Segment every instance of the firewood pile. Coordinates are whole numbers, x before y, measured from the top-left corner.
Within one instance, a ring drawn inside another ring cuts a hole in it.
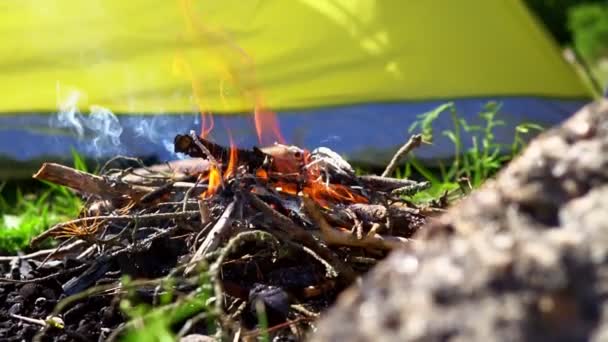
[[[243,149],[221,146],[191,133],[175,137],[174,150],[192,158],[152,167],[135,167],[134,159],[118,157],[110,161],[95,175],[52,163],[45,163],[33,177],[66,186],[82,194],[86,201],[80,217],[53,227],[33,240],[32,246],[40,246],[52,239],[58,242],[57,247],[14,257],[0,257],[1,284],[0,337],[17,336],[21,339],[66,340],[116,340],[132,328],[143,328],[145,320],[132,319],[124,312],[125,298],[132,307],[141,303],[167,311],[167,317],[174,317],[170,327],[180,338],[194,333],[232,339],[256,339],[262,332],[274,337],[301,338],[311,329],[320,313],[334,301],[338,293],[394,249],[407,245],[410,238],[438,208],[416,206],[402,198],[426,187],[427,183],[388,177],[401,157],[422,143],[420,136],[413,136],[397,154],[382,176],[359,176],[345,160],[328,148],[319,148],[311,152],[292,146],[278,144],[263,148]],[[260,317],[265,319],[266,331],[260,328]],[[115,166],[126,163],[132,165],[126,168]]]

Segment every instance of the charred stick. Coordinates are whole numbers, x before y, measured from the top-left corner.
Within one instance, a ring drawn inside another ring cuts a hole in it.
[[[416,134],[411,137],[406,144],[401,147],[396,153],[391,160],[382,174],[382,177],[386,177],[393,173],[397,166],[400,160],[415,148],[419,147],[422,142],[422,135]]]
[[[207,147],[202,141],[198,139],[198,137],[194,131],[190,131],[189,137],[191,138],[193,143],[206,157],[212,165],[219,169],[219,164],[217,160],[218,159],[225,163],[229,158],[229,156],[222,153],[220,156],[220,158],[215,158],[215,156]],[[215,145],[218,146],[220,145]]]
[[[324,217],[335,226],[348,227],[353,227],[353,231],[358,232],[355,227],[358,223],[362,223],[368,227],[373,226],[373,224],[378,223],[384,226],[389,226],[389,222],[392,223],[394,229],[401,232],[400,236],[409,237],[411,231],[412,233],[420,226],[419,222],[424,220],[424,215],[420,214],[420,209],[403,206],[396,204],[386,207],[382,205],[374,204],[366,204],[361,203],[348,205],[346,208],[336,208],[327,212],[323,212]]]
[[[222,161],[224,165],[228,162],[230,154],[230,149],[203,138],[191,134],[189,135],[176,135],[174,142],[174,148],[175,152],[183,153],[196,158],[211,158]],[[264,153],[260,150],[255,148],[251,150],[236,149],[237,158],[239,162],[247,165],[254,169],[260,167],[269,156]],[[205,146],[204,150],[199,147],[198,144]]]
[[[32,178],[49,181],[56,184],[63,185],[83,193],[94,195],[111,200],[124,199],[128,198],[137,200],[154,189],[141,186],[133,186],[123,182],[109,180],[103,177],[98,176],[55,163],[44,163],[37,173]]]

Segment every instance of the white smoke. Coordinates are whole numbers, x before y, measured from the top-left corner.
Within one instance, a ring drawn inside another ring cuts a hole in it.
[[[113,154],[121,153],[122,149],[120,137],[123,131],[118,119],[109,109],[99,106],[94,105],[90,107],[90,111],[88,115],[81,114],[78,108],[78,101],[81,96],[80,92],[72,91],[63,102],[59,104],[59,111],[57,116],[52,118],[50,123],[51,127],[60,128],[65,128],[75,135],[83,149],[97,157]]]
[[[67,98],[64,102],[59,104],[59,110],[57,118],[52,120],[51,125],[53,127],[60,127],[64,128],[73,129],[81,140],[84,136],[84,129],[82,123],[82,115],[78,112],[78,108],[77,104],[80,97],[80,93],[74,91],[69,94]]]
[[[186,156],[180,153],[174,153],[174,147],[173,140],[168,138],[173,133],[177,134],[180,131],[172,132],[170,128],[172,128],[169,120],[161,116],[153,116],[145,120],[138,120],[134,127],[134,132],[136,137],[145,139],[151,143],[155,144],[159,144],[172,155],[180,159],[184,159]]]
[[[90,114],[84,121],[85,126],[93,133],[93,146],[95,149],[97,155],[101,155],[104,151],[109,150],[121,149],[121,144],[120,137],[123,131],[123,129],[117,118],[109,109],[99,106],[94,105],[90,107]]]

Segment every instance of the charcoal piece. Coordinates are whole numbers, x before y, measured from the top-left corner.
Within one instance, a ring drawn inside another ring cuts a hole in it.
[[[153,241],[148,249],[138,252],[129,253],[122,254],[116,258],[119,266],[123,274],[127,274],[135,278],[146,277],[151,278],[166,275],[176,264],[178,256],[184,251],[185,245],[183,241],[163,237]]]
[[[33,303],[40,292],[42,286],[39,285],[35,283],[27,283],[22,286],[19,290],[19,295],[23,298],[23,302],[29,305],[29,304]]]
[[[24,305],[21,303],[15,303],[9,308],[8,313],[11,314],[19,314],[22,312]]]
[[[257,322],[257,316],[256,303],[261,302],[264,306],[269,327],[275,325],[285,322],[289,310],[290,300],[289,295],[280,287],[256,283],[250,290],[248,301],[249,308],[248,312],[252,321]]]
[[[69,296],[75,294],[84,290],[91,286],[100,279],[108,272],[110,268],[110,264],[107,258],[101,258],[95,262],[86,270],[80,275],[76,276],[72,278],[62,286],[64,293]]]

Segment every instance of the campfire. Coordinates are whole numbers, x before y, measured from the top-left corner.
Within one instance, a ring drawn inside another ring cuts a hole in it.
[[[131,158],[117,157],[107,162],[97,176],[50,162],[44,164],[33,177],[66,186],[82,194],[87,201],[79,218],[56,225],[33,240],[34,247],[51,237],[62,242],[57,247],[14,258],[12,278],[0,280],[18,288],[33,284],[42,286],[59,285],[56,305],[48,306],[38,335],[80,334],[87,337],[114,339],[142,322],[131,321],[119,307],[120,299],[176,310],[184,305],[193,309],[171,324],[178,336],[196,333],[243,339],[265,333],[302,338],[315,324],[315,318],[335,300],[338,293],[394,249],[407,246],[412,236],[438,208],[417,206],[403,198],[427,187],[428,183],[389,177],[401,158],[421,143],[421,136],[415,135],[399,150],[382,176],[357,174],[349,163],[332,150],[322,147],[311,151],[282,143],[248,149],[220,145],[194,131],[174,137],[174,149],[190,158],[148,168]],[[258,323],[262,311],[267,320],[267,330]],[[130,162],[130,167],[116,167]]]

